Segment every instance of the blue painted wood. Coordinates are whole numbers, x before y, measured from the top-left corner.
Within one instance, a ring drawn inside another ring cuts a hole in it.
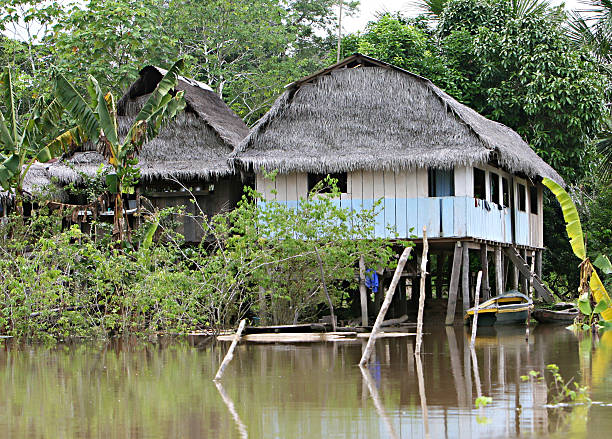
[[[423,226],[427,226],[427,233],[428,237],[440,237],[440,204],[438,198],[418,198],[418,205],[417,236],[422,237],[423,233],[422,230]]]
[[[473,199],[470,197],[454,197],[454,212],[454,228],[453,237],[463,237],[467,236],[468,210],[467,212],[468,203]]]
[[[440,199],[441,203],[442,229],[440,232],[440,236],[449,237],[455,236],[454,233],[455,227],[454,229],[455,214],[454,216],[455,197],[443,197]]]
[[[409,238],[408,230],[407,225],[407,198],[399,198],[395,200],[396,227],[397,234],[399,239]]]
[[[375,220],[375,238],[386,238],[385,215],[385,200],[384,197],[378,205]],[[372,200],[373,204],[379,200]]]
[[[395,238],[397,230],[396,207],[396,199],[392,198],[384,198],[384,216],[385,220],[384,235],[387,238]],[[393,230],[389,230],[389,226],[395,228],[395,233]]]
[[[409,236],[418,236],[418,199],[414,198],[406,199],[407,207],[407,229]]]
[[[529,238],[529,214],[525,212],[516,211],[516,238],[517,244],[526,245],[530,245]]]

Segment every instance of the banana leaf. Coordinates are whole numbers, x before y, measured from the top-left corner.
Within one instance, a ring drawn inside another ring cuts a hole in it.
[[[606,310],[600,313],[601,317],[607,322],[612,321],[612,308],[610,298],[594,267],[591,265],[592,269],[592,273],[590,278],[589,285],[594,298],[597,303],[598,303],[604,300],[609,304]],[[588,264],[591,264],[589,261]]]
[[[167,72],[157,86],[141,110],[136,117],[135,121],[147,120],[158,109],[163,98],[174,88],[175,88],[178,82],[178,77],[184,65],[184,61],[180,59],[173,64],[173,65]]]
[[[68,112],[68,113],[78,121],[86,137],[90,139],[97,139],[100,135],[100,124],[95,114],[78,92],[74,88],[61,74],[55,77],[55,83],[56,99]]]
[[[101,90],[98,82],[91,74],[89,77],[89,81],[96,94],[96,105],[97,103],[96,111],[98,115],[100,127],[102,131],[112,146],[116,147],[119,144],[116,125],[116,119],[113,115],[114,111],[114,100],[111,94],[108,95],[108,103],[107,98]]]
[[[80,145],[87,141],[87,138],[79,125],[61,134],[48,144],[39,150],[36,156],[37,160],[44,163],[64,153],[69,153],[75,150]]]
[[[16,175],[20,174],[20,156],[16,154],[13,154],[2,162],[0,165],[0,185],[7,191],[10,186],[10,180]]]
[[[570,239],[570,243],[574,253],[579,259],[584,260],[586,259],[586,251],[584,243],[584,237],[577,209],[568,193],[558,184],[552,180],[545,178],[543,180],[543,184],[551,190],[559,202],[561,206],[566,225],[567,234]]]
[[[0,85],[2,85],[2,96],[4,104],[6,107],[6,118],[9,122],[12,130],[12,138],[16,140],[18,136],[17,129],[17,125],[15,107],[15,97],[13,91],[11,71],[9,67],[6,67],[4,71],[0,80]]]
[[[611,274],[612,272],[612,264],[607,256],[600,254],[595,260],[593,263],[594,266],[600,269],[601,269],[604,274]]]

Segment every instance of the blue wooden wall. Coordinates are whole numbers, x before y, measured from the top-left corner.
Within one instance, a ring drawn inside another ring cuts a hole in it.
[[[512,211],[508,208],[499,208],[496,204],[468,197],[430,197],[426,198],[382,198],[381,210],[377,215],[374,236],[392,238],[396,235],[387,226],[395,226],[398,238],[422,237],[422,227],[427,226],[428,237],[452,237],[456,238],[471,237],[512,244]],[[515,215],[516,232],[516,244],[530,245],[529,230],[529,213],[517,211]],[[345,200],[333,200],[336,206],[355,211],[372,208],[377,200],[371,199],[343,199]],[[279,203],[294,208],[298,205],[298,201],[279,201]],[[259,202],[262,207],[267,203]]]

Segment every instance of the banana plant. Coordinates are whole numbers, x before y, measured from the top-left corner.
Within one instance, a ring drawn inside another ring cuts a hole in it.
[[[156,137],[165,125],[184,109],[185,103],[182,91],[172,94],[178,82],[178,77],[183,66],[183,60],[178,60],[166,73],[140,111],[123,139],[119,137],[115,99],[111,93],[103,93],[97,80],[91,75],[88,80],[88,90],[91,100],[90,105],[62,75],[55,76],[56,99],[78,123],[82,140],[90,139],[97,142],[98,150],[102,153],[114,170],[106,179],[109,192],[114,193],[114,235],[122,241],[125,222],[123,212],[123,195],[133,192],[139,177],[139,171],[136,166],[137,162],[136,156],[144,143]],[[61,143],[61,138],[56,140]]]
[[[591,310],[590,314],[599,313],[602,319],[606,322],[612,322],[612,303],[606,290],[598,275],[594,265],[590,260],[587,255],[583,232],[580,221],[579,215],[575,205],[568,193],[558,184],[552,180],[544,177],[543,184],[551,190],[559,202],[561,206],[566,225],[566,230],[570,240],[570,244],[575,255],[582,261],[580,265],[580,290],[581,296],[578,303],[582,311],[583,307],[587,311]],[[589,297],[589,290],[596,304],[595,309],[591,309]],[[597,259],[597,264],[600,265],[603,257]]]
[[[0,186],[14,195],[16,200],[16,210],[20,215],[23,211],[23,184],[28,171],[35,161],[46,162],[70,150],[78,144],[80,133],[78,129],[70,130],[57,137],[62,141],[54,141],[41,147],[42,141],[48,133],[57,130],[57,123],[61,117],[62,109],[56,99],[46,106],[43,100],[39,99],[29,113],[26,119],[22,120],[18,117],[11,69],[7,66],[0,76],[0,92],[6,111],[0,111]]]

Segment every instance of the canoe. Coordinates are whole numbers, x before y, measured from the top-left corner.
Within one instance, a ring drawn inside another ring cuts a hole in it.
[[[535,309],[532,315],[539,323],[552,324],[562,324],[567,325],[572,324],[574,320],[579,314],[579,310],[574,307],[566,309],[557,311],[550,309]]]
[[[478,309],[478,326],[488,326],[508,324],[525,324],[529,312],[533,307],[533,301],[525,295],[516,291],[510,291],[502,295],[494,297],[479,304]],[[471,323],[475,311],[475,307],[468,309],[464,317],[467,323]]]

